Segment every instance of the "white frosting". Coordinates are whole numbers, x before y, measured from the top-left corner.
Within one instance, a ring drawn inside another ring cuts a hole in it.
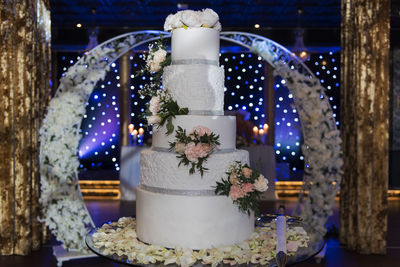
[[[225,196],[189,196],[171,195],[155,193],[144,190],[138,187],[137,192],[136,212],[137,220],[137,233],[140,240],[147,243],[173,248],[177,247],[196,249],[202,249],[225,245],[232,245],[242,241],[248,239],[254,230],[254,216],[249,216],[245,213],[240,212],[237,206],[233,205],[231,199]]]
[[[171,55],[172,61],[178,60],[197,59],[201,59],[210,60],[214,61],[219,62],[220,41],[219,32],[218,30],[210,28],[190,28],[186,29],[182,28],[176,29],[172,31],[171,44]]]
[[[192,64],[188,65],[172,65],[164,68],[163,79],[163,87],[167,89],[172,96],[177,102],[179,106],[183,108],[185,107],[189,108],[189,111],[197,112],[208,111],[216,111],[223,115],[224,97],[224,70],[220,67],[212,65],[198,64]]]
[[[168,152],[160,152],[149,149],[141,152],[140,165],[140,181],[142,185],[167,189],[190,190],[207,190],[214,189],[216,182],[226,177],[226,173],[230,165],[236,161],[240,161],[243,163],[249,163],[249,156],[247,151],[243,150],[236,150],[235,152],[225,153],[212,153],[203,166],[209,169],[201,176],[198,171],[194,174],[189,174],[189,166],[182,165],[178,167],[180,159],[175,157],[179,154]]]
[[[236,145],[236,116],[211,116],[189,115],[181,115],[172,120],[176,130],[178,126],[179,126],[186,130],[187,134],[191,133],[194,127],[199,126],[205,126],[209,128],[213,132],[219,136],[220,145],[218,147],[219,150],[235,149]],[[164,134],[167,132],[165,124],[163,127],[154,127],[152,139],[152,143],[153,147],[158,148],[169,148],[169,143],[175,141],[175,132],[168,135]]]

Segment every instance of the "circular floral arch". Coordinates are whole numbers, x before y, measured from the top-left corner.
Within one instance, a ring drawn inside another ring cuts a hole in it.
[[[43,220],[64,247],[70,249],[85,250],[84,238],[88,230],[95,226],[83,200],[78,181],[78,147],[81,137],[80,128],[86,104],[96,84],[104,79],[111,63],[133,48],[162,38],[170,38],[170,33],[159,31],[137,31],[118,36],[103,43],[83,55],[77,63],[69,69],[61,79],[57,92],[49,104],[48,111],[40,131],[41,201],[45,215]],[[326,220],[331,213],[340,181],[342,164],[339,132],[336,126],[332,111],[324,89],[305,64],[291,54],[289,50],[267,38],[255,34],[239,32],[221,32],[221,39],[249,48],[253,52],[262,57],[274,68],[274,74],[282,77],[293,96],[294,102],[303,128],[304,142],[302,149],[306,161],[303,190],[295,213],[316,229],[324,232]]]

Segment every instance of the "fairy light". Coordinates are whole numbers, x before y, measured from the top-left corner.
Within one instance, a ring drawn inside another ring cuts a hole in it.
[[[120,101],[118,84],[120,80],[119,66],[118,61],[110,64],[111,69],[104,81],[97,85],[87,104],[87,109],[82,121],[82,138],[79,149],[80,165],[83,170],[108,166],[116,170],[120,168],[119,159],[119,128],[120,112],[118,107]],[[265,85],[264,68],[265,64],[261,57],[241,52],[243,53],[222,53],[220,59],[225,71],[225,110],[234,111],[240,109],[249,113],[249,118],[255,126],[253,133],[259,136],[263,132],[265,136],[270,129],[270,125],[266,124],[266,117],[264,109],[264,89]],[[302,171],[304,160],[300,148],[302,144],[301,122],[296,110],[293,105],[295,97],[286,86],[288,82],[276,76],[275,85],[275,131],[276,157],[277,161],[292,165],[291,170]],[[316,75],[323,82],[329,101],[332,105],[336,119],[340,118],[339,93],[340,70],[339,53],[313,54],[306,64]],[[131,84],[130,88],[131,110],[130,116],[131,123],[128,127],[129,134],[147,138],[151,137],[152,132],[142,129],[145,122],[140,116],[143,112],[148,99],[141,97],[137,92],[150,80],[148,76],[137,76],[133,74],[143,66],[143,55],[131,56]],[[59,73],[65,72],[79,59],[75,53],[59,53]],[[117,167],[110,163],[112,158],[116,159]],[[281,147],[286,148],[289,144],[290,149],[277,149]]]

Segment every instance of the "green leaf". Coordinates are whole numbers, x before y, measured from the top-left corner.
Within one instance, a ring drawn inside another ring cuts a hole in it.
[[[168,135],[171,134],[174,130],[174,126],[172,122],[172,118],[171,116],[167,118],[167,122],[166,126],[167,130],[166,134]]]

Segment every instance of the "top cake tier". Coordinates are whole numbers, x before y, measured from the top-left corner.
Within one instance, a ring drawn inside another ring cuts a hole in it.
[[[199,27],[200,28],[180,28],[172,30],[171,45],[171,52],[172,64],[189,64],[193,61],[197,61],[197,63],[219,65],[219,54],[220,48],[219,31],[212,28]]]

